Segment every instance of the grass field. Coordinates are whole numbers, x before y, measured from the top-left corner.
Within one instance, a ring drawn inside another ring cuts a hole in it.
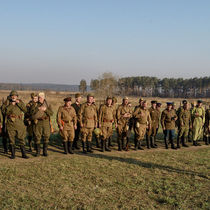
[[[28,160],[22,159],[19,149],[15,160],[9,159],[9,155],[4,155],[0,146],[0,209],[210,209],[210,147],[207,146],[183,148],[179,150],[164,150],[162,134],[158,134],[158,142],[159,148],[155,149],[140,151],[134,151],[132,146],[129,152],[117,152],[116,141],[112,152],[108,152],[102,153],[94,147],[94,153],[85,155],[80,151],[76,151],[74,155],[64,155],[61,142],[57,134],[52,135],[49,150],[49,157],[34,157],[34,152],[31,153]],[[49,100],[56,112],[58,106],[62,103],[62,99],[67,93],[56,95],[56,99],[50,95]],[[26,103],[29,99],[28,94],[24,99]]]

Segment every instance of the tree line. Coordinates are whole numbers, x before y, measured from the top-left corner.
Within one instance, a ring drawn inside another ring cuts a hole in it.
[[[100,94],[111,95],[115,94],[118,95],[129,95],[147,97],[156,97],[189,98],[205,98],[210,97],[210,77],[206,77],[196,78],[198,77],[188,79],[178,78],[166,78],[160,79],[156,77],[143,76],[118,78],[111,73],[104,73],[97,79],[92,79],[90,83],[90,89]],[[80,84],[80,90],[82,89]]]

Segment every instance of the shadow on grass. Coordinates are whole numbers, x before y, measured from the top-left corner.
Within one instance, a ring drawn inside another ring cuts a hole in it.
[[[203,174],[197,172],[180,169],[175,168],[170,166],[158,164],[150,162],[144,162],[131,158],[127,158],[111,156],[106,155],[102,154],[89,154],[91,153],[86,154],[80,153],[76,153],[79,155],[85,155],[91,157],[102,159],[111,160],[116,160],[124,163],[133,164],[142,167],[151,169],[156,168],[170,172],[174,172],[180,174],[185,174],[194,176],[198,176],[205,179],[209,180],[209,177]]]

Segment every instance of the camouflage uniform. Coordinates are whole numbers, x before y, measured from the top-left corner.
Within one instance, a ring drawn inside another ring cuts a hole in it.
[[[87,103],[83,103],[85,104],[82,104],[78,114],[79,115],[79,119],[78,119],[80,123],[81,129],[81,137],[83,146],[83,150],[84,154],[86,152],[85,147],[85,143],[87,140],[87,150],[88,152],[92,152],[91,148],[92,136],[93,131],[96,126],[97,128],[97,114],[96,110],[95,105]]]
[[[51,132],[50,122],[50,118],[53,114],[53,112],[51,106],[47,104],[46,100],[42,103],[38,102],[36,106],[34,104],[31,108],[31,112],[32,118],[34,124],[33,128],[34,132],[34,137],[36,152],[36,156],[39,156],[40,154],[40,145],[42,137],[43,137],[43,155],[45,156],[49,155],[47,153],[47,149]],[[38,110],[42,107],[46,107],[46,110],[44,111]]]
[[[64,106],[60,106],[57,113],[57,123],[59,127],[59,128],[63,127],[62,131],[60,128],[60,136],[61,135],[63,139],[64,149],[65,154],[67,154],[67,141],[68,143],[68,149],[70,154],[73,154],[72,150],[72,146],[75,135],[75,128],[77,124],[77,118],[76,113],[73,107],[72,106],[68,107]]]
[[[101,146],[102,144],[102,151],[107,150],[105,151],[110,151],[107,144],[108,144],[108,139],[112,136],[113,130],[113,125],[114,121],[116,124],[116,119],[115,110],[113,106],[104,105],[102,106],[101,107],[99,113],[99,125],[101,125],[102,137]]]
[[[133,115],[135,119],[135,126],[134,130],[135,130],[137,144],[135,146],[137,147],[135,148],[137,151],[137,148],[142,149],[141,146],[141,141],[143,140],[146,133],[146,131],[147,127],[151,125],[151,121],[150,112],[146,109],[144,109],[140,104],[135,110],[133,114]]]
[[[206,110],[205,117],[204,132],[204,136],[206,145],[208,145],[210,142],[210,108]]]
[[[171,109],[171,110],[166,109],[162,112],[161,117],[161,124],[163,129],[164,135],[164,140],[166,149],[168,149],[168,140],[170,141],[172,150],[173,149],[177,149],[176,148],[174,145],[175,129],[175,121],[177,120],[177,116],[175,110]]]
[[[129,130],[129,127],[130,119],[132,116],[132,112],[131,108],[127,105],[122,104],[118,107],[116,116],[117,120],[117,124],[118,142],[118,150],[121,151],[122,149],[126,150],[126,143]],[[128,117],[127,117],[123,115],[128,114]]]

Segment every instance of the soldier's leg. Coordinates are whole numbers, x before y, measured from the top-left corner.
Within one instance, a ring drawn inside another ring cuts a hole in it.
[[[63,142],[64,154],[68,154],[68,135],[66,130],[62,130],[61,132],[61,129],[59,133],[62,138]]]
[[[19,141],[21,151],[22,155],[22,158],[28,159],[29,157],[26,155],[25,144],[26,131],[25,126],[23,127],[22,128],[17,130],[17,138]]]
[[[141,144],[144,139],[144,137],[146,133],[146,126],[145,125],[141,125],[140,128],[140,137],[139,148],[140,150],[144,150],[141,146]]]
[[[183,136],[183,140],[182,145],[184,147],[188,147],[188,145],[186,143],[189,132],[189,128],[185,128]]]
[[[180,127],[178,132],[177,139],[177,148],[181,148],[180,145],[181,140],[183,135],[183,129],[184,128]]]
[[[118,151],[122,151],[122,139],[123,135],[122,137],[123,128],[122,130],[122,125],[118,125],[117,130],[117,137],[118,147]]]
[[[42,135],[43,128],[42,125],[38,124],[37,124],[35,125],[34,126],[34,136],[35,148],[36,152],[35,156],[37,157],[40,156],[40,147]]]
[[[106,141],[105,143],[107,136],[107,130],[105,126],[102,126],[101,129],[102,133],[101,140],[101,151],[104,152],[105,150],[105,148],[106,144],[105,146]]]
[[[169,136],[171,143],[171,148],[173,149],[177,149],[174,144],[175,130],[169,130]]]
[[[87,152],[93,153],[92,149],[91,148],[92,137],[93,131],[95,129],[89,128],[87,130],[88,134],[87,132]]]
[[[111,149],[109,148],[109,144],[108,140],[111,136],[113,132],[112,127],[107,127],[107,134],[105,142],[105,150],[111,152]]]
[[[81,137],[82,143],[83,153],[86,153],[87,152],[85,148],[85,144],[87,139],[87,129],[85,128],[81,128]]]
[[[72,150],[73,143],[75,136],[75,132],[74,128],[70,128],[72,129],[68,131],[69,146],[69,152],[70,154],[74,154],[74,152]]]
[[[48,151],[47,153],[49,140],[50,139],[51,131],[49,124],[49,123],[48,121],[45,125],[44,123],[43,130],[43,156],[46,156],[44,157],[48,156]]]
[[[77,129],[75,131],[75,137],[73,142],[73,146],[72,149],[80,149],[79,143],[80,129],[80,125],[78,122],[77,127]]]
[[[8,134],[6,129],[5,126],[3,126],[2,131],[2,141],[5,155],[6,154],[8,154],[8,141],[7,143],[8,139]]]
[[[147,149],[150,149],[151,133],[151,129],[149,129],[148,131],[147,129],[146,136],[146,141]]]
[[[163,131],[164,135],[164,138],[165,148],[168,149],[168,142],[169,134],[169,130],[165,130]]]
[[[33,125],[29,125],[27,128],[27,130],[28,136],[27,136],[29,148],[29,152],[32,152],[32,146],[33,132]]]
[[[13,129],[8,129],[9,144],[10,145],[11,159],[15,159],[15,143],[16,131]]]

